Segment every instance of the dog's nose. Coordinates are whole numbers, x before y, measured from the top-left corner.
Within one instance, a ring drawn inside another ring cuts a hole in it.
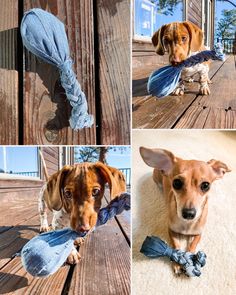
[[[184,219],[194,219],[194,218],[196,215],[196,209],[194,208],[189,208],[191,209],[185,208],[182,210],[182,215]]]
[[[90,229],[90,225],[88,224],[82,224],[84,225],[80,225],[78,228],[78,231],[83,232],[89,231]]]

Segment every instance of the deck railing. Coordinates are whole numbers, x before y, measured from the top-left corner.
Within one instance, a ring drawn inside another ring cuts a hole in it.
[[[229,54],[236,54],[236,39],[232,38],[217,38],[217,44],[218,42],[222,43],[224,49],[224,53]]]
[[[9,172],[10,174],[14,174],[19,175],[33,177],[38,177],[39,176],[39,172],[37,171],[30,171],[26,172]]]
[[[119,168],[120,171],[125,175],[126,183],[127,187],[130,187],[131,183],[131,168]]]

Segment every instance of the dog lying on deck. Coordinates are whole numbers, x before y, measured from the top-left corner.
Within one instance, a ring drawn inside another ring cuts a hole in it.
[[[140,149],[140,153],[145,163],[154,168],[153,175],[154,180],[163,191],[168,209],[168,226],[170,239],[175,249],[181,249],[180,238],[184,236],[187,240],[187,251],[195,253],[198,244],[201,238],[202,232],[207,219],[208,207],[208,195],[212,182],[223,177],[225,173],[231,171],[226,164],[213,159],[207,162],[195,160],[184,160],[175,156],[169,151],[161,149],[152,149],[141,147]],[[180,274],[182,271],[178,264],[174,264],[173,266],[176,274]]]
[[[108,183],[110,190],[110,198],[112,199],[117,196],[126,191],[126,183],[123,174],[117,169],[104,164],[100,162],[94,163],[87,163],[75,164],[71,166],[65,166],[60,170],[49,177],[46,171],[46,166],[44,160],[43,161],[44,171],[46,176],[47,182],[42,189],[39,196],[39,209],[41,225],[39,231],[44,232],[54,229],[60,229],[66,227],[71,227],[74,231],[86,232],[93,228],[96,224],[97,220],[97,215],[100,209],[105,190],[105,184]],[[81,257],[76,248],[74,248],[67,260],[71,264],[77,264]],[[47,209],[48,207],[53,213],[52,227],[49,227],[47,219]],[[74,243],[78,246],[81,242],[81,238]]]
[[[185,22],[176,22],[164,25],[156,32],[154,34],[152,38],[152,42],[156,49],[156,53],[159,55],[164,55],[167,51],[169,55],[169,61],[174,67],[180,63],[190,56],[200,51],[206,50],[203,44],[203,34],[202,30],[192,23],[188,21]],[[209,83],[211,83],[208,75],[209,71],[209,66],[210,62],[208,60],[207,62],[201,63],[191,67],[184,68],[181,75],[181,80],[178,86],[173,93],[175,95],[184,95],[185,85],[184,87],[184,82],[194,82],[193,76],[197,74],[199,75],[199,81],[200,85],[199,94],[204,95],[210,95]]]

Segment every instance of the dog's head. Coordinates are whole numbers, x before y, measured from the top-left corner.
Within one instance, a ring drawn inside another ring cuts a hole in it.
[[[169,61],[172,65],[176,65],[185,60],[189,56],[191,52],[195,52],[200,50],[203,45],[203,34],[202,30],[192,23],[188,21],[179,23],[177,22],[164,25],[156,32],[154,34],[152,38],[152,42],[156,49],[156,53],[160,55],[164,55],[165,51],[167,51],[169,55]]]
[[[121,172],[115,168],[107,166],[100,162],[95,163],[88,163],[76,164],[72,166],[65,166],[59,171],[51,176],[47,184],[47,187],[44,193],[44,197],[50,210],[64,210],[70,214],[70,222],[72,229],[79,231],[87,231],[96,225],[97,219],[97,215],[101,205],[106,183],[109,185],[111,199],[118,195],[126,190],[125,178]]]
[[[140,149],[140,153],[145,163],[150,166],[159,170],[166,177],[167,193],[171,193],[175,199],[176,203],[176,209],[178,217],[187,220],[193,220],[198,218],[201,214],[209,192],[211,185],[215,180],[223,177],[225,173],[231,171],[227,166],[227,165],[219,161],[213,159],[207,162],[192,160],[185,160],[176,157],[169,151],[161,149],[150,149],[142,147]]]

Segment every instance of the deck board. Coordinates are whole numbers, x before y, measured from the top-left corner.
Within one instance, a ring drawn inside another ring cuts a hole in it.
[[[149,95],[146,90],[146,85],[148,77],[155,67],[150,67],[141,71],[134,71],[133,76],[133,83],[134,87],[133,98],[133,128],[235,128],[234,112],[236,104],[235,101],[236,86],[234,82],[236,77],[235,67],[232,56],[229,56],[224,63],[216,61],[212,62],[210,69],[210,77],[213,83],[210,85],[211,95],[207,96],[201,96],[197,94],[198,87],[198,83],[187,84],[187,90],[184,96],[169,96],[162,99],[157,99]]]
[[[0,227],[5,229],[0,235],[0,290],[6,294],[24,295],[39,294],[78,294],[88,295],[92,294],[96,295],[117,294],[130,294],[130,247],[126,236],[130,234],[130,217],[128,212],[119,216],[119,224],[115,218],[99,228],[86,238],[85,242],[81,247],[80,252],[83,258],[79,264],[75,266],[64,265],[60,270],[48,278],[43,279],[35,278],[25,272],[21,264],[20,258],[15,256],[28,240],[39,233],[39,217],[37,211],[37,194],[29,195],[24,196],[23,200],[20,198],[12,198],[7,194],[4,200],[4,205],[0,209]],[[9,203],[5,202],[7,197],[9,197]],[[51,223],[51,216],[47,220]],[[104,205],[107,203],[104,198]],[[6,203],[9,209],[7,211]]]

